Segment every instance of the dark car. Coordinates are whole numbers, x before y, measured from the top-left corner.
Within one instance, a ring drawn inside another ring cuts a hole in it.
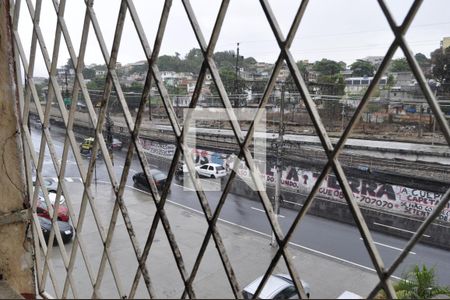
[[[63,243],[65,244],[71,241],[74,233],[73,227],[68,223],[70,222],[57,221]],[[38,217],[40,224],[46,243],[48,244],[50,233],[52,227],[52,223],[50,220],[43,217]],[[55,235],[54,241],[53,245],[57,244],[56,237]]]
[[[156,186],[160,192],[162,191],[165,185],[167,178],[167,174],[157,169],[151,169],[150,172],[155,182]],[[140,172],[135,174],[132,178],[135,185],[135,186],[143,188],[147,190],[151,190],[145,176],[145,172]],[[170,193],[170,188],[169,191]]]

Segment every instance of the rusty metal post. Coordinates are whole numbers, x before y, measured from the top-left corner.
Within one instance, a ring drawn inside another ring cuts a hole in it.
[[[2,0],[0,7],[0,126],[0,239],[0,278],[2,287],[6,286],[26,298],[35,298],[35,290],[33,276],[33,265],[31,245],[27,232],[29,215],[27,194],[24,182],[22,151],[19,126],[17,89],[16,90],[12,41],[12,26],[9,12],[10,4],[8,0]],[[5,295],[3,287],[0,291],[0,298]]]

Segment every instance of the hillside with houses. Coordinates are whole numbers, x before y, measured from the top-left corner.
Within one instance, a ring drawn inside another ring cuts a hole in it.
[[[336,107],[333,111],[341,115],[340,106],[356,107],[373,78],[374,74],[381,64],[383,56],[371,56],[358,59],[348,66],[345,62],[325,59],[314,62],[299,60],[297,65],[313,99],[321,106]],[[257,61],[252,57],[239,56],[235,51],[223,51],[214,53],[214,59],[227,94],[234,106],[256,106],[272,73],[275,64]],[[383,109],[394,111],[397,113],[425,111],[429,109],[422,92],[405,58],[395,58],[391,63],[378,83],[378,88],[372,95],[374,101],[379,103]],[[188,107],[197,82],[197,78],[203,62],[203,56],[200,49],[193,48],[184,56],[178,53],[160,56],[157,63],[161,79],[171,98],[174,107]],[[432,52],[429,57],[419,52],[415,57],[429,83],[430,87],[440,99],[449,99],[450,87],[449,81],[450,76],[446,66],[450,60],[450,53],[441,47]],[[140,103],[148,69],[148,62],[144,60],[126,64],[117,63],[116,69],[122,89],[131,110],[136,109]],[[268,107],[277,107],[282,93],[287,97],[289,103],[295,103],[287,106],[287,109],[301,109],[300,95],[286,65],[284,65],[278,75],[273,93]],[[89,64],[84,67],[82,73],[93,103],[101,100],[108,70],[105,65]],[[209,72],[202,85],[198,106],[222,106],[216,86]],[[71,102],[70,98],[76,73],[69,59],[66,64],[57,69],[57,79],[64,93],[67,104]],[[34,78],[40,100],[45,102],[48,91],[48,78]],[[159,92],[153,81],[148,101],[149,105],[161,107]],[[78,100],[79,108],[84,107],[81,93]],[[443,111],[450,111],[447,105],[442,105]]]

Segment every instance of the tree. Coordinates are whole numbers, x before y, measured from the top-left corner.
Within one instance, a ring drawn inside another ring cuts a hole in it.
[[[434,66],[432,70],[432,74],[434,79],[442,85],[442,89],[445,93],[450,91],[450,47],[443,52],[440,48],[432,52],[431,57],[431,61]]]
[[[302,61],[297,61],[296,64],[306,84],[308,85],[308,74],[307,65]],[[291,91],[295,91],[296,89],[296,87],[293,79],[291,74],[289,74],[286,80],[286,84],[287,90]]]
[[[425,56],[425,55],[421,53],[417,53],[416,55],[415,53],[415,58],[419,64],[420,66],[421,64],[421,66],[430,64],[430,59]]]
[[[223,51],[219,52],[216,52],[213,57],[216,63],[219,68],[235,68],[236,60],[234,51]]]
[[[450,288],[443,286],[439,286],[437,282],[434,268],[427,268],[424,264],[421,269],[418,265],[415,265],[410,271],[405,274],[398,284],[396,284],[395,288],[398,299],[429,299],[437,295],[445,295],[450,296]]]
[[[179,58],[172,56],[167,55],[163,55],[158,58],[158,66],[161,71],[170,71],[179,72],[184,71],[183,68],[182,62]]]
[[[184,61],[184,70],[182,71],[189,72],[193,72],[198,73],[200,70],[204,58],[201,50],[197,48],[192,48],[186,55]]]
[[[73,69],[75,69],[73,64],[72,59],[69,58],[67,61],[66,66],[65,64],[65,68],[68,70]]]
[[[235,94],[236,94],[235,87],[235,78],[236,74],[233,68],[221,68],[219,71],[220,76],[223,84],[228,95]],[[239,84],[237,93],[239,94],[243,92],[244,85],[241,78],[239,78],[240,84]],[[213,95],[218,95],[218,93],[217,89],[215,85],[211,85],[211,91]]]
[[[338,62],[326,59],[322,59],[321,61],[318,61],[314,63],[313,70],[323,75],[334,75],[339,73],[342,69],[342,65]]]
[[[103,90],[105,86],[106,77],[102,76],[99,76],[94,78],[89,82],[87,84],[87,88],[91,90]]]
[[[372,76],[375,70],[375,69],[374,65],[367,61],[361,60],[357,60],[357,61],[353,63],[350,67],[353,72],[353,75],[358,77],[369,76],[369,77]]]
[[[251,57],[248,57],[243,60],[243,66],[246,68],[250,68],[256,64],[257,62],[255,58]]]
[[[331,95],[344,95],[345,93],[345,84],[344,79],[341,74],[337,74],[333,75],[322,75],[318,77],[317,81],[317,85],[320,89],[322,92],[322,94]]]
[[[410,68],[406,59],[407,58],[402,58],[398,59],[395,59],[391,61],[390,70],[392,72],[405,72],[410,71]]]
[[[83,69],[82,73],[85,79],[91,79],[95,78],[96,74],[96,71],[94,69],[88,68],[84,68],[86,69]]]

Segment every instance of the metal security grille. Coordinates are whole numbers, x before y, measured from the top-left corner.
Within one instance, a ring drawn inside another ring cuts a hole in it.
[[[233,170],[216,208],[212,210],[200,182],[192,176],[194,185],[208,228],[192,270],[186,268],[181,251],[173,233],[165,207],[169,184],[160,194],[150,173],[150,167],[138,138],[146,102],[152,83],[157,86],[175,136],[176,150],[169,170],[168,181],[172,181],[179,158],[190,150],[183,140],[189,128],[180,124],[156,63],[173,1],[165,1],[153,49],[150,45],[141,23],[141,17],[132,0],[121,0],[111,52],[107,48],[96,15],[93,0],[85,0],[85,15],[79,53],[75,51],[65,19],[66,0],[50,1],[57,17],[53,54],[49,53],[40,25],[42,0],[10,0],[16,64],[16,80],[19,91],[19,101],[25,165],[31,206],[37,286],[40,296],[49,297],[54,293],[46,289],[49,279],[57,298],[77,297],[81,288],[74,279],[76,261],[83,261],[93,290],[92,298],[102,297],[99,290],[107,271],[112,274],[119,297],[133,299],[142,277],[149,297],[157,297],[146,263],[159,224],[163,226],[173,256],[184,285],[183,297],[196,298],[193,285],[207,246],[212,238],[235,297],[242,298],[241,286],[236,277],[217,226],[217,221],[236,175]],[[338,143],[333,146],[292,54],[290,48],[308,5],[308,0],[301,1],[287,36],[283,36],[268,1],[261,0],[260,4],[279,47],[279,55],[258,107],[265,109],[282,66],[286,64],[300,93],[328,159],[310,194],[287,233],[283,234],[270,200],[263,188],[258,189],[258,194],[275,237],[278,248],[255,294],[256,298],[279,261],[283,258],[300,296],[306,297],[298,273],[294,268],[288,244],[298,224],[307,213],[324,178],[331,169],[336,176],[380,281],[368,297],[372,298],[381,288],[392,298],[396,296],[389,278],[448,202],[450,191],[446,192],[438,206],[427,218],[409,241],[390,268],[386,268],[380,256],[339,160],[339,155],[366,106],[376,86],[398,48],[402,50],[446,139],[450,144],[450,128],[405,38],[408,29],[423,1],[415,0],[402,23],[397,25],[385,2],[379,0],[379,5],[395,37],[371,83]],[[257,173],[250,148],[255,126],[262,116],[262,112],[256,115],[245,135],[240,127],[214,60],[213,54],[230,1],[222,1],[209,42],[207,43],[189,0],[181,0],[203,56],[203,62],[189,107],[195,108],[207,73],[210,73],[231,124],[233,132],[240,149],[237,159],[243,159],[249,167],[255,186],[261,187],[263,183]],[[115,204],[109,224],[102,223],[93,194],[93,179],[97,152],[109,153],[102,130],[107,117],[108,105],[113,88],[122,109],[127,126],[125,130],[131,138],[123,171],[118,179],[110,157],[105,155],[104,160],[114,192]],[[131,17],[149,66],[137,116],[134,120],[127,105],[117,74],[117,58],[121,42],[126,14]],[[59,47],[66,47],[75,70],[75,81],[71,98],[77,100],[80,92],[85,101],[90,120],[95,128],[95,137],[91,157],[87,165],[82,159],[74,132],[75,100],[68,109],[64,103],[62,88],[56,79]],[[151,198],[156,208],[156,212],[144,244],[139,243],[136,228],[129,216],[126,202],[123,197],[132,157],[136,153],[150,185]],[[99,112],[95,110],[82,73],[89,33],[96,39],[108,69]],[[134,279],[131,286],[125,286],[121,280],[115,263],[121,258],[115,256],[110,247],[119,215],[123,218],[139,267],[132,275]],[[38,117],[43,126],[40,151],[36,153],[27,122],[32,104],[40,102],[33,77],[37,51],[43,56],[49,79],[49,98],[44,109],[36,105]],[[54,248],[46,246],[36,211],[38,194],[32,183],[32,172],[36,174],[36,185],[41,187],[53,224],[49,239],[49,246],[57,239],[64,269],[64,278],[58,277],[51,259]],[[83,195],[79,210],[75,208],[64,179],[69,150],[73,152],[83,185]],[[88,206],[101,241],[102,255],[98,270],[92,267],[82,229],[88,218]],[[51,103],[57,101],[66,132],[62,160],[57,157],[49,127]],[[76,233],[71,251],[64,247],[57,220],[60,195],[64,195]],[[57,200],[52,208],[42,172],[47,147],[58,179]],[[30,55],[25,55],[18,29],[21,15],[31,19],[33,28]],[[194,162],[188,155],[184,155],[190,174],[195,174]],[[20,10],[27,10],[28,14],[21,14]],[[189,122],[189,115],[184,122]]]

